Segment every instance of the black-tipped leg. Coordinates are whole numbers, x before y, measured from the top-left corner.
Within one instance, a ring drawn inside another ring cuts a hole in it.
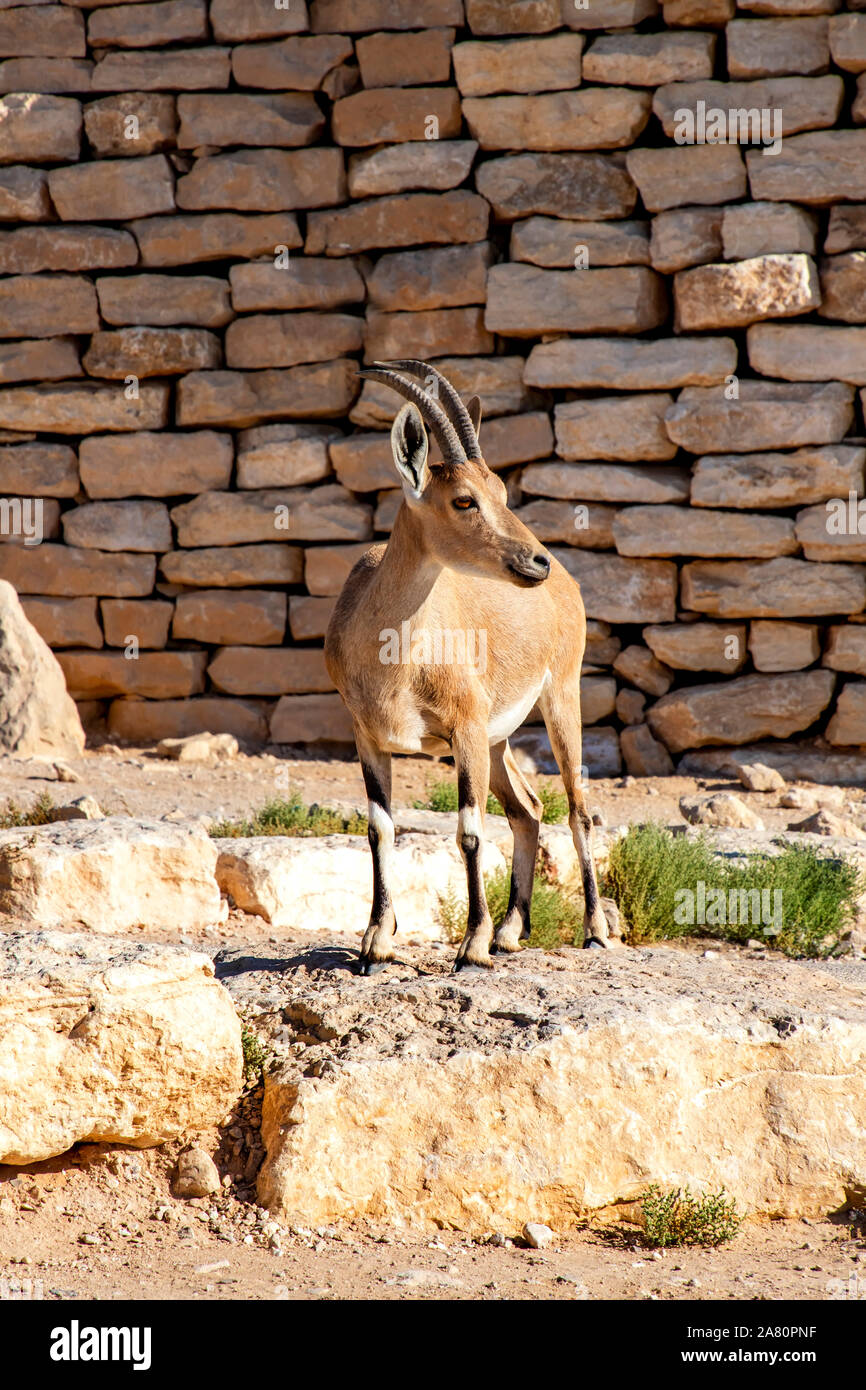
[[[607,948],[604,942],[598,938],[594,937],[589,937],[584,940],[583,945],[583,949],[597,949],[606,950]]]
[[[459,973],[465,976],[481,976],[488,975],[493,968],[492,962],[482,965],[465,959],[461,960],[457,959],[454,964],[452,973]]]
[[[389,961],[376,961],[359,958],[358,974],[365,977],[371,976],[384,970],[391,962]]]

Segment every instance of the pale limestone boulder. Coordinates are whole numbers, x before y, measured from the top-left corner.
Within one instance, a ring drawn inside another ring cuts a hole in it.
[[[358,393],[357,363],[352,359],[341,358],[330,362],[305,364],[294,367],[247,372],[235,371],[194,371],[181,378],[178,384],[176,421],[179,425],[247,428],[288,418],[319,419],[345,415]]]
[[[692,266],[716,261],[722,256],[722,242],[721,229],[724,210],[720,207],[685,207],[658,213],[651,221],[650,261],[654,269],[667,274]]]
[[[822,302],[817,270],[810,256],[799,254],[770,254],[728,264],[703,266],[683,271],[676,275],[674,285],[676,326],[684,331],[749,325],[760,319],[786,317],[809,312]]]
[[[522,473],[521,486],[524,491],[554,497],[616,503],[660,503],[686,501],[689,495],[690,477],[688,470],[679,466],[655,465],[650,466],[602,463],[583,463],[576,465],[555,462],[531,465]]]
[[[767,158],[761,150],[749,150],[745,155],[752,198],[796,202],[820,206],[839,200],[861,201],[866,195],[866,130],[834,130],[796,135],[786,139],[778,153]]]
[[[233,442],[230,434],[201,430],[176,433],[157,431],[142,431],[120,435],[96,435],[82,439],[79,448],[81,482],[89,497],[96,499],[126,497],[166,497],[226,489],[231,479],[233,459]]]
[[[644,203],[649,211],[656,212],[689,204],[714,205],[742,198],[746,192],[746,168],[740,148],[732,145],[707,144],[633,149],[626,155],[626,168],[637,185]]]
[[[760,380],[739,380],[736,399],[726,399],[726,387],[686,387],[666,414],[666,430],[675,443],[695,454],[728,452],[747,453],[759,450],[839,442],[848,431],[853,419],[853,387],[835,381],[822,384],[764,382]],[[754,332],[773,325],[758,325]]]
[[[213,734],[203,733],[181,738],[168,738],[160,740],[156,749],[157,755],[170,760],[186,763],[208,762],[213,759],[231,760],[238,755],[239,747],[236,738],[229,733]]]
[[[768,792],[783,791],[787,788],[785,780],[777,770],[762,763],[742,764],[738,769],[737,775],[741,784],[746,790],[756,792]]]
[[[673,775],[674,766],[666,747],[654,738],[647,724],[639,723],[623,730],[620,737],[623,758],[628,773],[633,776],[664,777]]]
[[[323,693],[312,693],[296,695],[282,695],[270,717],[270,743],[287,745],[312,742],[336,743],[354,745],[354,733],[352,719],[339,694]]]
[[[802,669],[813,664],[820,657],[821,645],[818,626],[814,624],[777,621],[758,620],[751,622],[749,636],[749,651],[756,669],[765,672],[775,672]]]
[[[745,624],[719,624],[702,622],[650,625],[643,629],[643,638],[655,656],[669,668],[693,671],[717,671],[733,675],[741,669],[747,658]]]
[[[200,732],[229,733],[253,746],[260,746],[266,742],[268,730],[268,706],[262,702],[212,696],[189,699],[160,700],[114,699],[109,707],[108,726],[110,736],[138,745],[155,742],[167,737],[183,737]]]
[[[228,993],[215,981],[213,964],[207,956],[169,945],[31,929],[0,933],[0,1029],[5,1041],[0,1067],[0,1163],[32,1164],[63,1153],[79,1142],[152,1146],[219,1123],[241,1092],[243,1063],[239,1022]]]
[[[639,137],[651,115],[650,94],[627,87],[598,87],[572,91],[560,91],[528,96],[465,97],[461,106],[470,132],[483,150],[516,150],[543,151],[612,149],[627,148]]]
[[[232,493],[211,491],[173,508],[171,514],[180,546],[214,546],[285,540],[327,541],[368,539],[372,536],[371,509],[353,499],[347,490],[334,482],[315,488],[270,489]]]
[[[221,1191],[221,1181],[217,1167],[208,1153],[196,1146],[183,1152],[179,1157],[173,1185],[174,1195],[184,1198],[202,1198]]]
[[[743,260],[780,252],[798,252],[814,255],[816,249],[818,225],[816,215],[808,210],[791,204],[764,202],[751,202],[725,208],[722,217],[722,232],[723,252],[726,260]],[[822,271],[822,292],[826,295]]]
[[[581,950],[558,953],[554,972],[542,952],[526,952],[465,985],[449,976],[423,977],[395,966],[371,984],[340,970],[312,989],[304,965],[288,960],[280,975],[289,1013],[321,1037],[358,1037],[349,1054],[336,1042],[326,1045],[323,1075],[305,1077],[302,1064],[288,1057],[266,1077],[262,1132],[268,1155],[258,1177],[258,1200],[276,1215],[301,1224],[368,1219],[434,1233],[444,1227],[478,1235],[519,1231],[528,1216],[560,1232],[572,1228],[586,1212],[639,1198],[648,1185],[725,1188],[749,1216],[823,1214],[840,1208],[855,1174],[861,1182],[866,1121],[864,978],[860,964],[751,960],[734,969],[727,959],[658,948],[607,953],[600,966]],[[399,1054],[383,1039],[411,1036],[411,1050]],[[230,987],[244,988],[241,975],[227,978]],[[417,1026],[420,1007],[431,1022]]]
[[[275,424],[241,431],[237,440],[237,485],[241,490],[290,487],[322,481],[332,472],[328,446],[342,437],[340,431],[332,426],[304,424]]]
[[[311,837],[263,837],[217,840],[217,876],[222,893],[230,895],[240,909],[262,917],[274,926],[322,932],[337,923],[342,931],[363,934],[368,924],[373,890],[372,858],[366,836],[330,835]],[[454,836],[407,833],[398,836],[393,857],[393,893],[399,933],[429,940],[444,940],[439,899],[451,896],[466,901],[466,870]],[[505,869],[504,853],[488,838],[484,844],[484,873]]]
[[[795,553],[798,549],[799,532],[795,539],[794,523],[787,518],[737,512],[698,511],[694,512],[671,506],[639,506],[624,508],[618,512],[613,524],[613,532],[616,549],[621,555],[672,557],[691,555],[710,557],[744,557],[768,558]],[[828,558],[822,555],[808,558]]]
[[[859,675],[866,675],[866,625],[852,624],[830,626],[827,632],[827,642],[821,664],[831,669],[849,672]]]
[[[673,691],[659,700],[648,712],[648,721],[652,731],[671,752],[711,745],[740,745],[765,737],[784,738],[813,724],[827,706],[832,696],[835,678],[831,672],[817,670],[803,673],[741,676],[723,683],[689,687]]]
[[[704,103],[704,119],[709,124],[712,111],[737,112],[738,131],[744,139],[786,137],[802,131],[833,126],[838,118],[844,96],[843,80],[837,75],[814,77],[772,77],[744,82],[700,81],[678,82],[658,88],[653,98],[653,108],[668,138],[674,138],[682,129],[682,111],[691,111],[697,120],[700,101]],[[762,124],[762,112],[771,112],[769,127]],[[768,249],[782,250],[809,249],[782,246]]]
[[[836,708],[825,735],[832,745],[866,745],[866,682],[855,681],[846,683],[840,692],[836,702]]]
[[[767,561],[697,561],[686,564],[682,570],[682,603],[685,608],[724,618],[803,618],[844,613],[861,613],[866,605],[866,579],[861,566],[850,564],[826,564],[781,556]]]
[[[473,41],[458,43],[453,50],[455,79],[462,95],[466,97],[481,97],[501,93],[525,93],[576,88],[581,81],[581,56],[584,40],[579,34],[558,34],[549,38],[530,38],[481,42]]]
[[[680,812],[689,824],[713,828],[736,828],[763,830],[764,826],[761,819],[741,798],[730,792],[720,792],[708,797],[681,797],[679,803]]]
[[[678,450],[666,430],[666,416],[673,406],[672,398],[668,393],[659,393],[580,399],[555,406],[556,451],[564,460],[601,459],[662,462],[673,458]]]
[[[587,616],[611,623],[647,623],[672,621],[676,611],[677,569],[670,561],[629,559],[605,553],[555,547],[550,552],[579,583]]]
[[[737,368],[736,344],[731,338],[678,337],[649,340],[614,338],[565,338],[534,346],[527,358],[524,379],[528,384],[543,388],[578,389],[655,390],[694,385],[707,386],[721,383]]]
[[[79,757],[84,748],[84,734],[75,705],[67,693],[63,672],[45,642],[25,615],[15,590],[4,580],[0,580],[0,745],[4,752],[21,756],[51,754],[67,757]]]
[[[841,817],[826,809],[822,809],[800,821],[788,824],[788,830],[803,833],[810,833],[834,838],[862,840],[863,832],[857,823],[849,819]]]
[[[348,190],[351,198],[356,199],[421,190],[436,192],[453,190],[469,176],[479,145],[476,140],[406,141],[396,146],[388,145],[350,155],[348,169]]]
[[[789,381],[810,381],[847,382],[857,385],[866,385],[866,327],[835,327],[819,325],[779,325],[766,323],[754,325],[748,329],[747,340],[749,363],[756,372],[781,377]]]
[[[503,263],[490,268],[485,323],[490,331],[513,336],[530,337],[552,332],[604,333],[609,332],[639,333],[659,326],[667,315],[665,284],[651,268],[642,266],[560,271],[542,269],[523,263]]]
[[[210,547],[169,552],[163,556],[160,565],[161,571],[167,581],[194,588],[242,588],[265,584],[296,585],[302,582],[304,575],[304,552],[301,547],[279,542],[257,544]]]
[[[860,495],[864,490],[864,467],[866,463],[866,449],[859,446],[835,445],[824,447],[801,448],[787,453],[733,454],[715,454],[699,458],[694,467],[690,500],[695,507],[789,507],[836,498],[847,499],[850,490]]]
[[[0,913],[7,925],[16,922],[42,926],[81,925],[98,933],[124,932],[140,927],[175,937],[179,932],[215,923],[219,917],[219,892],[214,874],[217,857],[216,846],[199,824],[176,825],[115,817],[99,820],[0,831]]]
[[[535,213],[574,218],[607,219],[630,216],[637,200],[637,190],[632,178],[623,166],[621,157],[582,153],[525,153],[486,161],[477,170],[476,181],[478,192],[489,202],[498,218],[508,221]]]

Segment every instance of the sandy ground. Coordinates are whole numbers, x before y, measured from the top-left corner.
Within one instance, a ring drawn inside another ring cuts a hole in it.
[[[783,1221],[748,1225],[728,1247],[653,1251],[643,1246],[638,1228],[610,1214],[536,1252],[516,1240],[505,1245],[468,1241],[448,1232],[431,1239],[373,1227],[321,1228],[315,1231],[281,1228],[254,1204],[259,1096],[251,1086],[221,1131],[200,1139],[217,1158],[225,1188],[218,1198],[174,1199],[170,1184],[178,1147],[147,1151],[83,1145],[62,1158],[20,1169],[0,1166],[0,1299],[18,1294],[55,1299],[510,1299],[807,1300],[866,1296],[866,1213],[840,1213],[819,1221]],[[241,755],[229,763],[190,767],[157,758],[146,749],[95,748],[69,764],[78,780],[61,784],[49,762],[0,758],[0,799],[27,805],[42,791],[61,804],[88,793],[107,813],[150,817],[206,816],[209,820],[244,816],[270,798],[298,788],[306,801],[364,807],[362,781],[356,763]],[[769,830],[781,830],[806,813],[778,807],[778,794],[745,793],[732,782],[673,779],[604,779],[591,783],[590,806],[609,825],[648,820],[682,826],[679,797],[718,787],[735,788],[760,814]],[[429,759],[394,760],[394,804],[405,808],[423,797],[430,778],[453,777],[453,768]],[[189,942],[211,950],[257,946],[276,939],[269,924],[233,911],[218,936]],[[807,788],[814,801],[859,820],[865,809],[861,790]]]

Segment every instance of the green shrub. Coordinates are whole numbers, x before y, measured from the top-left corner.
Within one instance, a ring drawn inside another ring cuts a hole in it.
[[[532,931],[527,945],[546,950],[555,949],[565,944],[583,944],[583,900],[580,892],[548,882],[542,874],[537,873],[534,880],[531,908]],[[510,869],[497,871],[485,880],[485,892],[494,927],[498,927],[506,916],[510,891]],[[467,904],[452,893],[440,895],[440,915],[449,939],[455,943],[460,941],[465,933],[468,917]]]
[[[348,816],[335,809],[314,804],[306,806],[298,793],[293,793],[287,800],[275,799],[268,802],[248,820],[226,821],[215,824],[209,829],[213,838],[237,838],[255,836],[307,836],[333,834],[367,835],[367,817],[357,813]]]
[[[734,860],[715,854],[707,837],[675,835],[653,824],[633,827],[612,846],[603,891],[614,898],[626,923],[630,944],[640,944],[683,936],[713,936],[741,943],[757,935],[790,956],[827,956],[853,921],[858,894],[863,891],[863,877],[850,861],[821,854],[812,847],[787,843],[777,855],[753,853]],[[714,922],[708,910],[706,922],[679,921],[682,889],[695,893],[702,882],[707,895],[718,889],[725,895],[724,921]],[[766,924],[759,915],[733,910],[743,894],[757,893],[768,895],[762,900],[771,909],[780,904],[779,919]],[[745,921],[731,920],[736,916],[747,916]]]
[[[20,808],[17,803],[10,799],[0,808],[0,829],[6,829],[24,826],[38,826],[50,823],[51,813],[55,808],[52,798],[47,792],[41,792],[29,810]]]
[[[647,1244],[654,1247],[663,1247],[690,1244],[716,1246],[732,1239],[740,1228],[742,1217],[737,1211],[735,1200],[727,1196],[724,1190],[704,1195],[693,1194],[688,1187],[664,1192],[654,1183],[643,1196],[641,1207],[644,1224],[644,1238]]]
[[[271,1057],[270,1051],[252,1031],[242,1021],[241,1034],[244,1079],[248,1081],[260,1078],[263,1074]]]
[[[413,808],[441,812],[455,812],[459,809],[458,802],[458,791],[456,782],[444,778],[428,783],[426,800],[413,802]],[[538,788],[538,794],[543,806],[543,823],[559,823],[568,816],[568,802],[565,794],[548,785]],[[493,794],[489,792],[486,807],[487,814],[503,816],[505,812],[500,802]]]

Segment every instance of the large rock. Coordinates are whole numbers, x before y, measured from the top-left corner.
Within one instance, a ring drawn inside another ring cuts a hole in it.
[[[320,35],[289,37],[278,42],[236,46],[232,52],[232,72],[238,86],[293,91],[314,91],[320,88],[330,73],[353,54],[352,40],[343,34]]]
[[[361,151],[349,156],[348,187],[350,198],[357,199],[416,190],[434,192],[451,190],[463,182],[470,172],[479,145],[475,140],[421,140],[404,142]]]
[[[861,566],[850,564],[821,564],[792,557],[782,556],[765,561],[697,561],[684,565],[681,576],[683,607],[720,617],[794,618],[862,612],[866,604],[866,577]]]
[[[191,210],[224,208],[264,212],[326,207],[344,200],[346,189],[343,155],[339,149],[321,147],[312,149],[283,150],[277,149],[249,149],[202,157],[195,162],[191,171],[180,178],[177,187],[177,202],[180,209]]]
[[[419,311],[482,303],[486,301],[488,270],[494,258],[494,250],[489,242],[419,251],[401,252],[380,257],[368,280],[368,303],[380,311]],[[343,267],[344,262],[324,262],[335,269]]]
[[[644,628],[643,637],[656,657],[670,667],[692,671],[719,671],[732,676],[744,665],[747,657],[745,624],[720,624],[700,622],[665,625],[651,625]]]
[[[21,756],[48,754],[77,758],[83,751],[85,739],[77,709],[67,693],[63,672],[46,644],[23,612],[15,590],[4,580],[0,580],[0,747],[6,752]]]
[[[203,548],[170,552],[163,556],[160,569],[168,582],[196,588],[228,587],[243,588],[265,584],[294,585],[302,583],[304,571],[304,553],[301,547],[279,542]]]
[[[866,676],[866,625],[854,624],[832,625],[828,630],[826,647],[822,661],[823,665],[831,669],[853,673]]]
[[[558,34],[550,38],[534,38],[481,42],[474,41],[459,43],[452,49],[456,81],[463,97],[481,97],[499,93],[525,93],[573,88],[580,84],[583,37],[575,34]]]
[[[0,545],[0,577],[12,584],[19,593],[64,596],[102,595],[120,597],[144,597],[152,592],[156,566],[153,555],[112,553],[44,542],[38,546]]]
[[[686,387],[666,415],[666,428],[673,441],[693,453],[751,452],[760,450],[840,442],[853,421],[853,388],[839,382],[817,385],[802,383],[789,385],[758,380],[739,380],[736,398],[727,399],[727,387]]]
[[[261,702],[213,696],[190,699],[162,700],[118,699],[111,702],[108,718],[108,728],[110,736],[137,744],[149,743],[172,737],[185,737],[200,733],[228,733],[254,747],[259,747],[266,741],[268,728],[265,708]]]
[[[0,281],[0,338],[30,337],[36,338],[62,334],[88,334],[99,328],[99,316],[93,286],[85,276],[57,274],[49,276],[11,276]]]
[[[653,732],[671,752],[711,745],[740,745],[766,737],[783,738],[807,728],[817,720],[831,699],[835,678],[831,671],[816,670],[803,673],[741,676],[723,683],[694,686],[673,691],[661,698],[648,712],[648,721]]]
[[[819,266],[823,301],[818,311],[821,317],[853,323],[866,323],[866,256],[859,250],[824,258]]]
[[[737,111],[738,132],[743,138],[775,136],[788,137],[800,131],[832,126],[838,117],[844,95],[843,82],[837,75],[811,78],[795,77],[773,77],[744,82],[699,81],[677,82],[658,88],[653,98],[653,108],[669,138],[674,138],[683,127],[683,112],[692,112],[697,119],[701,102],[707,119],[711,110]],[[770,111],[770,126],[761,131],[761,115]],[[799,249],[792,247],[771,248],[785,250]]]
[[[764,202],[752,202],[725,208],[722,217],[722,237],[725,260],[742,260],[779,252],[797,252],[815,254],[818,228],[816,214],[791,204]]]
[[[785,139],[779,153],[766,158],[763,151],[749,150],[746,156],[752,198],[823,205],[839,200],[855,201],[866,197],[866,130],[834,130],[795,136]]]
[[[170,266],[231,258],[253,258],[273,255],[276,247],[284,246],[290,251],[303,245],[295,215],[289,212],[256,214],[223,212],[206,214],[178,214],[174,216],[145,218],[129,223],[140,246],[142,266]]]
[[[749,636],[749,651],[756,669],[765,672],[775,672],[802,669],[813,664],[819,657],[821,648],[818,627],[814,624],[779,621],[758,620],[751,622]],[[824,661],[825,666],[833,667],[833,661]],[[834,629],[842,632],[848,629]]]
[[[495,345],[493,335],[486,326],[483,307],[474,305],[469,307],[421,310],[403,313],[384,313],[372,308],[367,310],[365,337],[365,362],[398,360],[411,355],[426,361],[442,355],[465,353],[469,355],[493,352]]]
[[[694,204],[704,205],[723,203],[742,198],[746,192],[746,168],[738,146],[706,144],[634,149],[625,157],[628,173],[637,185],[646,208],[652,212]]]
[[[618,503],[662,503],[688,501],[690,478],[687,468],[661,465],[621,465],[605,463],[574,465],[556,462],[531,465],[522,472],[521,485],[524,491],[549,497]]]
[[[816,267],[810,257],[802,254],[773,254],[722,265],[708,265],[679,272],[675,279],[675,315],[678,328],[685,331],[749,325],[760,319],[784,317],[805,313],[821,305],[821,294]]]
[[[47,926],[80,924],[98,933],[125,932],[144,926],[149,933],[163,933],[175,940],[178,932],[214,924],[220,917],[219,891],[214,874],[218,854],[213,842],[200,825],[113,817],[91,822],[73,822],[0,831],[0,916],[7,922]]]
[[[795,538],[794,523],[787,518],[754,514],[710,512],[687,512],[679,506],[638,506],[621,509],[612,525],[616,549],[621,555],[675,557],[686,555],[698,555],[708,557],[744,557],[768,558],[795,553],[798,548],[799,531]],[[828,558],[822,554],[810,558]]]
[[[624,165],[622,156],[579,153],[525,153],[487,161],[479,167],[476,177],[477,190],[492,206],[496,217],[508,221],[536,213],[562,217],[610,219],[628,216],[633,211],[637,197],[637,190]]]
[[[520,263],[507,263],[491,267],[488,279],[488,299],[485,320],[488,329],[506,335],[526,337],[561,331],[639,333],[659,326],[665,319],[667,306],[664,283],[654,270],[644,266],[574,271],[547,270]]]
[[[90,86],[93,91],[167,90],[187,91],[227,88],[231,76],[230,49],[221,47],[158,49],[124,52],[107,50],[93,69]]]
[[[477,393],[482,403],[483,417],[510,415],[534,409],[539,402],[539,395],[523,383],[524,357],[514,355],[487,357],[451,357],[432,363],[443,373],[465,399]],[[366,380],[360,397],[350,412],[350,421],[362,428],[390,429],[395,413],[394,393],[383,383]]]
[[[530,1214],[558,1231],[572,1227],[586,1212],[638,1198],[652,1181],[666,1187],[694,1183],[696,1173],[713,1189],[724,1187],[750,1216],[823,1215],[844,1205],[846,1186],[861,1180],[866,1122],[864,983],[862,967],[838,963],[710,960],[664,947],[607,953],[599,963],[580,950],[557,953],[554,970],[543,953],[528,951],[466,986],[454,984],[438,951],[409,947],[409,965],[392,967],[371,986],[346,972],[340,945],[331,938],[314,953],[290,947],[279,975],[280,1011],[306,1047],[267,1074],[262,1133],[268,1155],[258,1177],[258,1199],[276,1214],[300,1224],[370,1219],[428,1231],[514,1234]],[[245,962],[223,962],[225,983],[245,1001],[255,989]],[[273,972],[255,982],[262,995],[273,987]],[[412,1035],[411,1051],[396,1048],[392,1039]]]
[[[716,38],[712,33],[673,32],[606,35],[596,39],[583,61],[583,73],[585,81],[650,86],[712,77]]]
[[[449,80],[451,68],[451,54],[456,30],[452,28],[439,28],[412,33],[381,33],[359,39],[356,46],[356,55],[360,70],[362,83],[365,88],[400,86],[422,86],[432,83],[443,83]]]
[[[636,340],[612,338],[560,339],[533,347],[527,359],[524,378],[527,384],[545,388],[637,390],[659,390],[690,385],[707,386],[721,383],[737,369],[737,344],[730,338],[683,337]]]
[[[269,314],[244,316],[230,324],[225,336],[226,365],[230,368],[245,369],[288,367],[313,361],[326,361],[360,351],[364,340],[364,323],[360,317],[347,314],[329,314],[296,312],[282,315]]]
[[[208,38],[206,11],[200,0],[175,0],[171,6],[133,5],[98,9],[90,16],[88,24],[88,40],[92,47],[146,47],[177,42],[194,43]]]
[[[178,325],[197,325],[209,328],[220,328],[229,323],[234,316],[229,296],[229,284],[225,279],[209,276],[144,274],[125,276],[101,276],[96,283],[100,312],[108,324],[120,326],[150,325],[162,328]]]
[[[313,95],[308,93],[250,95],[246,93],[184,94],[178,98],[178,114],[180,121],[177,142],[179,148],[194,149],[199,146],[247,145],[277,147],[310,145],[320,136],[324,127],[324,119]]]
[[[720,207],[684,207],[660,212],[651,221],[650,261],[653,267],[663,273],[672,273],[690,266],[705,264],[719,260],[722,254],[722,224],[725,210]]]
[[[82,119],[80,103],[73,99],[33,93],[17,93],[0,98],[0,164],[37,163],[44,161],[78,160]]]
[[[236,493],[208,492],[173,509],[171,514],[181,546],[218,546],[281,540],[359,540],[372,538],[371,509],[355,501],[347,491],[337,484],[331,483],[318,488],[251,491]]]
[[[827,728],[827,739],[831,745],[857,745],[862,747],[866,742],[866,682],[856,681],[845,684],[838,697],[834,714]]]
[[[533,216],[512,225],[510,255],[511,261],[525,261],[547,268],[574,268],[582,256],[590,266],[649,265],[649,228],[646,222],[634,220],[607,223],[602,221],[583,221],[561,218]]]
[[[365,297],[364,281],[355,262],[305,256],[290,261],[286,269],[279,269],[273,262],[255,261],[232,266],[229,273],[233,308],[238,311],[310,310],[333,310],[363,301]]]
[[[442,193],[412,193],[364,200],[350,207],[310,213],[307,219],[307,237],[304,249],[308,255],[346,256],[361,251],[385,247],[390,249],[428,243],[446,244],[482,241],[487,235],[490,209],[485,199],[466,189]]]
[[[74,497],[79,490],[78,475],[78,463],[73,449],[66,445],[25,442],[0,446],[0,489],[3,493],[23,496],[60,497]]]
[[[164,382],[141,382],[137,396],[128,397],[125,390],[106,383],[65,381],[54,384],[39,384],[11,387],[0,390],[0,429],[21,430],[36,430],[52,433],[79,435],[108,430],[122,431],[159,430],[168,423],[169,385]]]
[[[161,431],[144,431],[119,435],[92,435],[81,440],[79,457],[82,484],[90,498],[157,497],[199,493],[227,488],[231,478],[233,459],[233,446],[231,435],[207,430],[172,433]]]
[[[866,561],[866,535],[860,533],[858,524],[852,529],[847,497],[842,504],[844,521],[840,525],[833,508],[826,503],[804,508],[796,514],[795,527],[797,540],[807,560],[818,561]]]
[[[47,171],[21,166],[15,166],[10,168],[0,168],[0,220],[12,222],[47,222],[53,214],[51,201],[48,190]]]
[[[84,124],[88,142],[93,153],[100,157],[147,155],[172,150],[176,143],[177,119],[174,96],[152,92],[139,92],[132,98],[126,93],[89,102],[84,109]],[[127,121],[132,100],[139,125],[133,130]]]
[[[332,426],[297,424],[276,424],[240,431],[237,443],[237,487],[243,490],[252,489],[290,487],[323,480],[332,472],[328,446],[343,438],[340,431]]]
[[[424,139],[429,128],[428,122],[435,121],[436,138],[450,139],[461,135],[461,111],[459,94],[454,87],[377,87],[356,92],[335,102],[332,111],[332,125],[333,139],[338,145],[355,147],[372,146],[382,143],[417,141]]]
[[[136,696],[147,699],[181,698],[203,693],[208,654],[201,651],[139,651],[135,659],[128,659],[125,652],[102,652],[66,650],[58,653],[57,659],[64,673],[68,690],[75,700],[105,699],[120,695]],[[123,637],[139,634],[127,627]]]
[[[484,150],[511,150],[518,149],[540,151],[614,149],[630,146],[641,134],[651,114],[650,95],[625,87],[612,87],[526,95],[463,98],[463,112],[470,132]]]
[[[567,460],[600,458],[630,461],[665,461],[673,458],[678,450],[665,430],[665,415],[673,400],[666,392],[643,395],[586,398],[557,405],[555,409],[556,447],[558,455]]]
[[[0,934],[0,1025],[5,1043],[0,1064],[0,1163],[29,1164],[60,1155],[79,1142],[124,1144],[140,1147],[160,1144],[219,1123],[231,1108],[241,1088],[243,1065],[240,1024],[229,996],[215,978],[209,957],[174,946],[63,932],[25,930]]]
[[[677,573],[675,565],[669,561],[628,559],[614,555],[576,549],[554,548],[552,553],[579,584],[586,612],[589,617],[612,623],[641,623],[668,622],[674,619],[676,607]]]
[[[358,391],[357,364],[353,359],[340,358],[329,362],[244,372],[224,370],[189,373],[179,381],[177,395],[177,423],[182,426],[213,425],[247,428],[273,420],[289,418],[328,418],[346,414]],[[3,414],[3,399],[0,395],[0,418]]]
[[[780,325],[768,324],[755,324],[748,330],[747,339],[749,363],[756,372],[793,381],[838,381],[861,385],[866,384],[866,328],[813,325]]]
[[[178,595],[175,606],[172,634],[176,640],[189,640],[213,645],[226,644],[271,645],[281,644],[284,635],[287,611],[286,595],[280,592],[234,589],[227,591],[202,589]]]
[[[168,510],[164,503],[155,500],[137,499],[133,500],[88,502],[66,511],[63,517],[64,539],[67,545],[107,551],[159,552],[171,549],[172,535]]]
[[[840,497],[846,499],[850,490],[863,493],[866,450],[859,446],[834,445],[821,448],[802,448],[788,453],[718,454],[698,458],[693,472],[691,498],[692,505],[699,507],[788,507]]]
[[[106,220],[125,220],[174,211],[174,173],[164,154],[139,158],[89,161],[73,166],[51,171],[47,177],[51,198],[62,220],[83,222]]]
[[[0,271],[5,274],[32,274],[39,271],[76,271],[133,266],[138,262],[138,252],[135,240],[127,231],[81,225],[53,226],[49,227],[21,227],[0,233]]]

